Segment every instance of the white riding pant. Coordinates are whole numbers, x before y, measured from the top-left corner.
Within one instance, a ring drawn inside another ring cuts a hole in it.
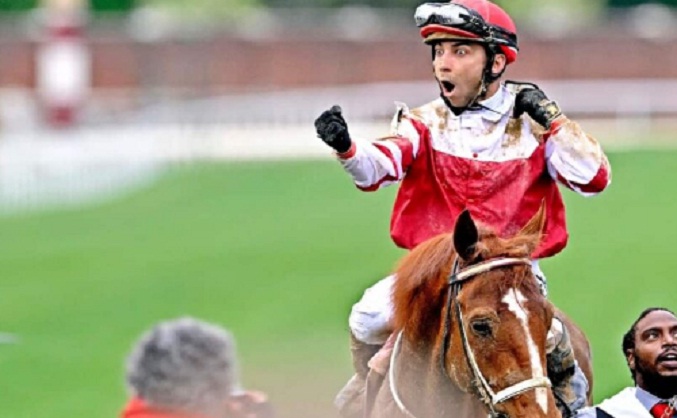
[[[378,345],[383,345],[392,331],[392,327],[391,323],[393,314],[392,289],[395,275],[390,275],[376,283],[365,291],[362,297],[357,303],[353,305],[349,319],[349,326],[354,336],[359,340],[367,344]],[[547,282],[545,277],[538,264],[538,260],[532,260],[532,269],[534,274],[538,280],[542,293],[547,297]]]

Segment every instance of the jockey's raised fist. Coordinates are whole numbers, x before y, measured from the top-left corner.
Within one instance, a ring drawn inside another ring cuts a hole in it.
[[[344,120],[340,106],[335,105],[330,109],[324,112],[314,121],[318,137],[322,139],[325,143],[334,149],[337,153],[345,153],[351,148],[351,140],[348,131],[347,123]]]
[[[535,121],[547,129],[550,129],[551,123],[558,117],[563,114],[555,101],[549,100],[543,91],[537,88],[527,87],[520,90],[516,97],[514,109],[514,117],[518,118],[525,112]]]

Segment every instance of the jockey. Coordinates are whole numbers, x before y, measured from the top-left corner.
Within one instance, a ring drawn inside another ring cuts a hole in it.
[[[544,203],[547,217],[540,245],[533,254],[533,271],[545,296],[546,281],[537,260],[558,254],[566,245],[568,236],[563,202],[557,183],[584,196],[599,194],[610,182],[610,166],[600,144],[560,111],[559,106],[534,84],[502,82],[501,78],[507,66],[517,60],[519,52],[515,24],[506,12],[489,0],[457,0],[450,3],[427,3],[417,7],[415,19],[425,43],[431,46],[434,75],[440,90],[440,97],[412,111],[400,103],[392,124],[390,136],[371,142],[351,138],[339,105],[324,112],[314,121],[318,136],[335,151],[339,161],[361,191],[374,191],[390,184],[401,182],[391,218],[391,237],[398,246],[409,249],[438,234],[451,232],[459,214],[467,208],[475,219],[507,237],[517,233]],[[336,401],[344,402],[350,389],[363,384],[367,361],[386,340],[391,331],[392,302],[390,297],[393,277],[389,276],[368,289],[352,309],[349,321],[352,337],[352,352],[357,373]],[[548,371],[565,417],[585,404],[587,382],[575,363],[566,330],[559,320],[554,320],[548,342]]]

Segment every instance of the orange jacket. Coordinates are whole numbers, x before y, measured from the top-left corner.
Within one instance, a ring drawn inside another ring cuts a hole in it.
[[[126,406],[121,414],[121,418],[210,418],[204,416],[196,415],[192,415],[180,412],[159,409],[149,405],[139,398],[132,398]]]
[[[272,418],[274,414],[273,410],[266,397],[262,392],[250,391],[237,396],[232,397],[225,405],[225,409],[223,417],[209,417],[207,416],[163,409],[151,405],[138,398],[132,398],[128,403],[122,412],[121,418],[239,418],[243,417]]]

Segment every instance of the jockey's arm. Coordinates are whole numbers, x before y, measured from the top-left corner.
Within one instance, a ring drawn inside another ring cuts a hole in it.
[[[553,178],[570,189],[584,196],[599,194],[611,183],[611,169],[607,158],[598,141],[588,135],[580,128],[579,124],[563,116],[559,116],[552,124],[546,138],[546,155],[548,172]]]
[[[391,184],[400,182],[416,157],[419,147],[420,135],[412,121],[407,118],[403,118],[393,135],[373,142],[361,140],[353,140],[351,147],[347,152],[337,154],[339,160],[345,169],[352,177],[357,187],[364,191],[374,191]]]

